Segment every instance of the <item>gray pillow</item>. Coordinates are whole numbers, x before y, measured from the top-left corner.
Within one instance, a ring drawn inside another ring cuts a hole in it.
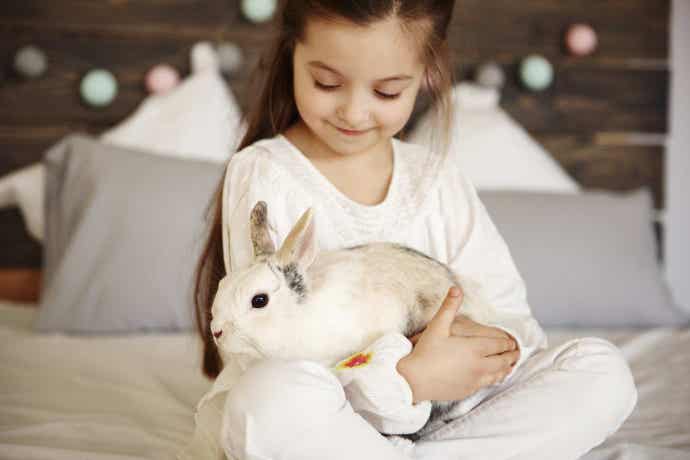
[[[689,319],[674,305],[657,260],[656,242],[652,220],[653,212],[651,195],[647,189],[640,189],[632,192],[620,193],[601,191],[589,191],[578,194],[567,194],[532,192],[483,191],[478,194],[509,247],[515,262],[527,286],[528,302],[536,319],[544,326],[618,327],[676,326],[686,324]]]
[[[223,173],[223,166],[216,163],[162,156],[109,145],[83,134],[74,134],[62,139],[43,156],[46,167],[44,267],[44,279],[39,310],[35,327],[41,331],[96,333],[187,330],[193,327],[193,283],[194,273],[207,230],[206,219],[211,199]]]

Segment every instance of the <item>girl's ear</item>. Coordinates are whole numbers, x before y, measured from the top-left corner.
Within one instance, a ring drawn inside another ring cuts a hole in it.
[[[253,208],[250,214],[250,235],[253,249],[254,259],[255,259],[261,255],[269,255],[275,253],[275,247],[271,239],[268,231],[267,216],[267,204],[263,201],[258,201]]]
[[[276,255],[279,265],[286,266],[291,263],[295,263],[305,270],[313,263],[316,256],[317,248],[316,234],[312,208],[308,208],[303,214],[288,235]]]

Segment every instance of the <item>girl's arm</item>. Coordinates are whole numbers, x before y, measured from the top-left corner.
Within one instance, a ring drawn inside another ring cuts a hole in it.
[[[381,337],[365,349],[346,358],[335,365],[331,369],[342,384],[348,400],[353,409],[381,433],[392,434],[401,434],[414,433],[424,426],[431,413],[431,402],[415,399],[414,391],[407,378],[397,368],[399,361],[410,353],[412,346],[409,340],[401,334],[394,331]]]
[[[487,325],[503,330],[515,339],[521,353],[513,372],[537,350],[546,348],[547,342],[545,333],[533,317],[527,301],[526,286],[515,265],[508,247],[496,228],[483,204],[480,200],[474,187],[464,175],[458,172],[456,179],[466,199],[466,204],[462,206],[457,217],[468,223],[460,234],[460,242],[457,250],[450,259],[448,265],[461,278],[473,280],[480,288],[480,294],[486,302],[493,306],[497,314]]]

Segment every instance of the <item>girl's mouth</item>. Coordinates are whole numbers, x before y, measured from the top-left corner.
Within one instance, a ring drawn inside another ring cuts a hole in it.
[[[363,134],[367,132],[369,130],[358,130],[360,131],[354,130],[349,130],[341,128],[340,128],[336,126],[336,129],[342,133],[349,136],[355,136]]]

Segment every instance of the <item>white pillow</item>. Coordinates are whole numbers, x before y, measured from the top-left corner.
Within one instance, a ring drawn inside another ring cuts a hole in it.
[[[209,42],[199,42],[193,46],[191,53],[191,64],[192,74],[174,89],[166,93],[152,94],[143,101],[134,113],[113,128],[103,133],[99,140],[112,144],[162,154],[221,162],[226,161],[239,143],[243,130],[241,126],[241,111],[234,97],[221,75],[217,54]]]
[[[452,101],[455,117],[451,135],[450,152],[456,159],[477,188],[487,190],[528,190],[576,193],[580,190],[579,186],[551,156],[546,150],[542,147],[498,105],[499,97],[497,90],[485,88],[469,83],[461,83],[453,89]],[[434,117],[430,112],[422,116],[408,140],[415,143],[430,145],[430,135]]]

